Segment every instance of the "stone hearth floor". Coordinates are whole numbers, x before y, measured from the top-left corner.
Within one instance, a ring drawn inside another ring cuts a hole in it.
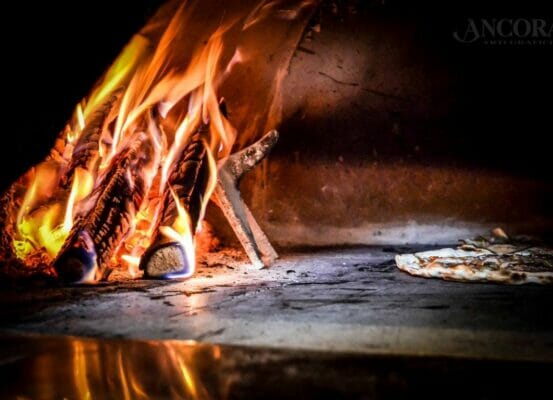
[[[398,270],[393,261],[395,253],[418,251],[422,248],[398,247],[366,247],[360,248],[309,250],[284,253],[272,268],[265,270],[251,270],[239,251],[227,251],[208,255],[193,278],[183,281],[167,281],[129,280],[117,275],[109,282],[91,286],[55,287],[4,287],[0,292],[0,316],[4,333],[37,333],[108,338],[159,339],[178,339],[221,344],[368,354],[441,356],[513,360],[553,361],[553,290],[549,287],[459,283],[413,277]]]

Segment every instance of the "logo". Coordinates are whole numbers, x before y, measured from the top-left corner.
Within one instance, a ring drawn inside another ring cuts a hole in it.
[[[480,43],[488,45],[553,45],[553,22],[540,18],[485,18],[477,19],[469,18],[463,27],[453,32],[453,36],[456,41],[466,44],[475,43]]]

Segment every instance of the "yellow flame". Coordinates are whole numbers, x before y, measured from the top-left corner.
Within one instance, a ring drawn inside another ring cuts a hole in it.
[[[183,377],[183,381],[187,390],[190,394],[191,398],[196,399],[198,398],[198,392],[196,387],[194,378],[184,362],[179,358],[177,358],[177,362]]]
[[[41,218],[41,223],[38,227],[37,237],[40,244],[48,253],[53,258],[61,248],[70,230],[65,230],[64,226],[56,224],[59,215],[60,215],[60,205],[54,205],[47,210]]]
[[[96,108],[105,102],[108,97],[117,89],[123,85],[135,69],[146,52],[149,42],[143,37],[139,35],[135,35],[106,73],[101,83],[98,87],[91,95],[86,108],[83,113],[86,120]]]
[[[78,124],[79,129],[82,131],[85,127],[86,123],[85,124],[85,119],[81,103],[79,103],[76,108],[76,112]]]
[[[169,188],[170,192],[176,205],[178,215],[172,226],[162,226],[159,228],[161,233],[169,239],[180,243],[183,247],[189,269],[185,275],[192,275],[195,270],[195,253],[194,238],[191,229],[191,223],[189,215],[185,208],[183,206],[180,200],[172,188]]]
[[[77,202],[85,198],[91,191],[93,187],[93,177],[88,171],[82,168],[77,168],[73,180],[71,191],[67,202],[63,227],[64,231],[69,232],[73,226],[74,218],[74,210],[76,202]]]
[[[91,391],[88,379],[88,374],[87,355],[84,348],[83,343],[76,341],[72,341],[73,345],[74,359],[73,361],[74,365],[74,380],[77,390],[80,399],[84,399],[87,400],[92,398]]]
[[[208,203],[208,199],[210,199],[216,187],[217,183],[217,164],[215,159],[210,148],[207,148],[206,155],[208,162],[208,168],[209,172],[208,179],[205,192],[203,196],[203,200],[201,205],[200,216],[198,220],[198,224],[196,230],[200,231],[202,221],[205,215]]]

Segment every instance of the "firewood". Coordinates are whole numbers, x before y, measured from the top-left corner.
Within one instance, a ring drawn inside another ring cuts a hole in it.
[[[145,190],[143,178],[140,173],[148,161],[148,154],[151,148],[150,142],[141,135],[133,141],[133,145],[115,159],[109,168],[108,172],[89,200],[95,204],[88,213],[76,221],[68,238],[54,263],[54,267],[62,280],[69,282],[77,282],[83,280],[96,266],[102,274],[110,266],[110,259],[116,251],[129,231],[133,219],[143,199]]]
[[[15,257],[12,247],[12,241],[10,233],[11,233],[13,229],[12,227],[14,223],[14,215],[13,211],[15,207],[15,200],[14,198],[17,187],[21,178],[13,184],[4,192],[0,198],[0,261],[4,262]]]
[[[51,266],[49,257],[40,251],[30,255],[25,261],[18,258],[16,254],[16,244],[13,239],[15,234],[16,228],[17,210],[21,205],[21,199],[28,187],[29,183],[29,177],[26,173],[6,189],[0,198],[0,274],[15,280],[28,278],[34,276],[50,277],[55,276],[55,272]]]
[[[267,134],[257,142],[237,153],[231,155],[227,161],[219,171],[217,185],[215,189],[215,204],[219,206],[243,247],[254,268],[258,269],[270,266],[278,256],[267,237],[260,227],[249,209],[242,199],[238,186],[240,178],[267,156],[278,140],[278,132],[274,130]]]
[[[154,243],[143,256],[141,267],[144,271],[144,277],[153,279],[164,278],[180,275],[186,275],[192,270],[193,266],[188,265],[184,247],[178,242],[173,241],[167,242],[160,240]]]
[[[47,265],[40,265],[35,268],[26,268],[22,260],[18,259],[14,251],[12,237],[15,224],[15,215],[14,211],[17,207],[16,196],[17,188],[23,185],[23,176],[6,190],[0,198],[0,277],[4,278],[15,279],[24,278],[32,274],[35,274],[48,269]]]
[[[202,198],[205,192],[210,172],[207,158],[206,137],[209,128],[203,124],[190,139],[180,156],[168,178],[168,185],[180,201],[182,206],[188,213],[190,221],[190,233],[194,234],[198,221],[201,216]],[[140,267],[144,272],[145,277],[154,278],[161,278],[173,274],[183,273],[194,266],[186,265],[186,258],[185,251],[180,243],[172,241],[166,238],[158,231],[151,245],[142,258]],[[167,189],[164,194],[162,214],[158,226],[172,226],[178,216],[178,210],[173,194]]]
[[[256,142],[240,151],[235,153],[230,156],[224,166],[224,167],[231,175],[233,180],[237,182],[242,178],[242,176],[252,169],[260,162],[267,157],[270,152],[277,142],[279,137],[278,131],[274,130],[273,129]]]
[[[209,176],[209,172],[206,154],[207,150],[205,141],[208,127],[203,124],[191,138],[189,144],[186,146],[168,179],[169,185],[180,200],[187,211],[193,224],[192,231],[193,232],[200,216],[202,199]],[[173,223],[178,214],[176,205],[170,191],[166,190],[164,199],[163,216],[160,224],[169,226]]]
[[[64,186],[67,186],[75,171],[79,167],[90,170],[92,166],[88,165],[97,158],[103,128],[110,113],[114,105],[118,100],[122,91],[120,90],[113,93],[104,104],[101,105],[92,115],[90,120],[84,128],[72,152],[71,161],[64,175]]]

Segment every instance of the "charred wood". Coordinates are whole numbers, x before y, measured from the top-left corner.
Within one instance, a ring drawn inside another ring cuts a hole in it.
[[[119,99],[121,91],[115,91],[108,100],[93,113],[90,120],[83,130],[73,150],[70,163],[65,174],[64,186],[68,184],[76,169],[80,167],[91,171],[91,163],[97,159],[102,132],[108,117],[114,105]]]
[[[94,191],[89,200],[93,205],[89,212],[77,220],[68,238],[54,263],[55,268],[60,278],[67,282],[77,282],[87,278],[97,268],[101,275],[111,267],[111,259],[129,231],[134,217],[144,197],[145,189],[145,183],[140,172],[148,162],[148,153],[150,149],[150,142],[140,135],[133,143],[131,147],[122,153],[112,164],[98,188]]]
[[[192,235],[195,233],[196,227],[201,216],[202,202],[209,178],[210,171],[207,156],[207,146],[206,141],[209,127],[203,124],[190,139],[180,156],[168,178],[168,184],[171,190],[166,190],[164,194],[162,213],[158,226],[172,226],[178,217],[178,206],[175,201],[175,197],[179,199],[181,205],[188,214],[190,225],[189,229]],[[144,270],[145,277],[154,278],[162,278],[172,274],[177,274],[185,272],[194,266],[186,265],[186,257],[185,250],[179,242],[171,241],[163,236],[158,228],[156,236],[151,245],[142,258],[140,268]]]
[[[168,180],[169,185],[179,199],[189,215],[192,223],[191,231],[194,232],[200,215],[203,196],[209,176],[209,168],[206,155],[207,149],[206,142],[207,126],[202,126],[191,138],[189,143],[184,150]],[[164,204],[161,225],[170,226],[175,220],[178,215],[178,210],[173,197],[170,192],[166,190],[164,197]]]

